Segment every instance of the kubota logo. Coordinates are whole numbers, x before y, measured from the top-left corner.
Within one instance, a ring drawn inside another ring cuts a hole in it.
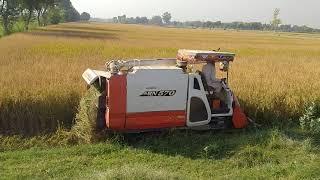
[[[176,94],[176,90],[161,90],[159,91],[146,91],[139,96],[174,96]]]

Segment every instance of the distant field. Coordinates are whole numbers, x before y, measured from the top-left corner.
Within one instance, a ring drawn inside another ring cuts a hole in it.
[[[69,23],[39,29],[24,33],[19,33],[0,38],[0,179],[115,179],[271,179],[319,179],[320,155],[320,136],[299,130],[294,126],[281,126],[290,122],[296,122],[306,105],[320,97],[320,41],[318,35],[247,31],[184,29],[166,28],[134,25]],[[263,124],[263,128],[226,132],[208,132],[172,131],[160,134],[116,135],[93,144],[73,144],[73,138],[68,131],[60,130],[51,136],[43,133],[55,131],[58,126],[71,127],[78,107],[79,100],[85,92],[85,84],[81,78],[82,72],[87,68],[102,68],[106,60],[115,59],[165,57],[174,57],[179,48],[202,49],[220,49],[237,53],[237,57],[231,68],[230,83],[248,114]],[[33,138],[7,137],[2,134],[40,135]]]
[[[260,122],[271,123],[282,121],[299,116],[305,105],[320,96],[320,73],[319,69],[320,63],[320,39],[309,37],[312,35],[247,31],[185,29],[165,28],[148,26],[107,24],[91,24],[71,23],[43,28],[26,33],[18,33],[0,39],[0,128],[0,132],[7,133],[34,134],[45,131],[53,131],[59,125],[70,126],[76,112],[79,99],[85,91],[85,85],[80,75],[87,67],[102,68],[106,60],[117,59],[157,57],[175,57],[178,48],[205,49],[214,49],[221,48],[222,50],[236,52],[237,57],[231,68],[230,83],[248,113]]]

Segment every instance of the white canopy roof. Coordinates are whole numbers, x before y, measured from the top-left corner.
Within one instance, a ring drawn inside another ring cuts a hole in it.
[[[181,61],[185,61],[189,63],[193,63],[193,64],[206,62],[211,61],[211,62],[232,61],[234,60],[235,55],[234,53],[226,52],[209,51],[199,50],[189,50],[183,49],[178,51],[177,59]]]

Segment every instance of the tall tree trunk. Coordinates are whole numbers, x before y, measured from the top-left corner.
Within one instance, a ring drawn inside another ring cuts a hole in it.
[[[6,26],[4,25],[8,23],[5,23],[5,22],[4,18],[5,20],[4,15],[5,17],[4,12],[4,7],[5,1],[4,0],[0,0],[1,4],[0,9],[0,15],[2,18],[2,22],[4,29],[5,32],[3,33],[6,34],[7,33],[5,28]]]
[[[2,16],[3,20],[4,34],[7,35],[10,33],[9,22],[8,16],[5,14]]]
[[[46,4],[44,8],[42,13],[43,25],[46,26],[47,26],[47,15],[48,5]]]
[[[25,26],[25,28],[28,32],[29,29],[29,26],[32,15],[32,10],[29,9],[29,12]]]
[[[37,15],[38,25],[41,26],[41,20],[40,19],[41,15],[41,10],[39,11],[38,9],[37,11]]]

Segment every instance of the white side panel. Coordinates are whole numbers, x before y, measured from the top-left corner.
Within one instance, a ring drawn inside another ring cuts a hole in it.
[[[183,73],[181,70],[161,69],[141,69],[127,75],[127,112],[130,113],[144,112],[161,111],[167,111],[186,110],[187,97],[188,85],[188,75]]]

